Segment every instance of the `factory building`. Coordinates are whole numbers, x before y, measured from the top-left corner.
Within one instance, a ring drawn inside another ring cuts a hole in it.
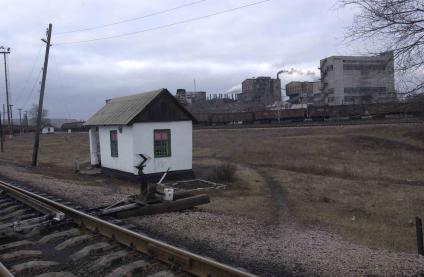
[[[242,93],[237,94],[237,99],[242,102],[255,103],[261,105],[270,105],[276,102],[281,102],[281,84],[280,79],[273,79],[270,77],[259,77],[247,79],[242,82]]]
[[[293,81],[286,84],[286,94],[289,98],[288,102],[292,104],[309,104],[314,103],[314,94],[320,93],[319,92],[320,82],[298,81]]]
[[[315,96],[316,104],[331,105],[356,104],[377,103],[391,102],[396,100],[394,83],[394,61],[393,52],[387,52],[376,56],[331,56],[320,61],[321,81],[320,93]]]
[[[187,91],[184,89],[177,89],[176,96],[175,96],[180,103],[184,105],[189,105],[201,103],[205,103],[207,98],[206,97],[206,92],[204,91]]]

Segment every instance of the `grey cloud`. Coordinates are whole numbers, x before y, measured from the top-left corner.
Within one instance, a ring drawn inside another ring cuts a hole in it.
[[[349,51],[342,43],[344,28],[351,20],[351,11],[331,10],[334,0],[318,1],[281,1],[275,0],[251,8],[190,23],[128,37],[77,45],[53,45],[47,80],[46,97],[46,106],[50,111],[50,115],[60,117],[86,118],[102,105],[106,98],[163,87],[173,92],[178,88],[193,89],[193,79],[196,79],[197,88],[212,93],[222,93],[241,83],[243,79],[255,76],[273,76],[282,68],[300,70],[295,74],[282,76],[283,83],[292,80],[312,79],[318,71],[319,60],[327,56]],[[49,22],[54,24],[53,43],[84,39],[139,30],[202,15],[248,3],[244,0],[220,1],[208,1],[174,12],[93,32],[59,35],[57,33],[83,27],[96,25],[138,16],[166,8],[177,6],[189,2],[184,0],[148,1],[58,1],[48,0],[33,2],[19,0],[6,3],[0,12],[1,24],[9,27],[0,29],[1,43],[13,48],[10,58],[11,80],[13,99],[19,100],[16,106],[28,106],[36,101],[39,86],[30,94],[29,89],[36,83],[36,74],[41,68],[44,49],[40,53],[33,74],[29,73],[39,50],[43,45],[40,40]],[[4,81],[0,78],[0,94]]]

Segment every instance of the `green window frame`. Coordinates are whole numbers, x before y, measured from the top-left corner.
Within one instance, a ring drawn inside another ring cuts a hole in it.
[[[166,157],[170,157],[171,155],[171,133],[170,129],[155,129],[154,132],[153,136],[154,140],[154,157],[157,158]]]
[[[111,130],[110,133],[110,142],[111,156],[114,157],[118,157],[118,139],[117,130]]]

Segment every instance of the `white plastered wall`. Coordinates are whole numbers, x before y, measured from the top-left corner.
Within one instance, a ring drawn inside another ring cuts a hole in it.
[[[99,130],[100,150],[102,167],[118,170],[135,174],[138,174],[138,169],[134,167],[142,161],[138,154],[142,154],[150,158],[146,163],[144,174],[163,172],[169,168],[172,171],[192,169],[192,121],[176,121],[174,122],[164,122],[136,123],[131,126],[122,126],[122,132],[119,132],[119,126],[100,126]],[[170,129],[171,133],[171,157],[154,158],[154,129]],[[118,138],[118,157],[111,157],[110,140],[110,130],[117,130]]]

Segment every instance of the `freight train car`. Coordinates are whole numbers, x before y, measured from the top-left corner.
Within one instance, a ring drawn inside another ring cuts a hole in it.
[[[365,113],[373,116],[378,118],[378,117],[382,118],[386,116],[393,115],[404,115],[409,114],[411,115],[416,114],[416,110],[410,109],[411,106],[410,103],[401,103],[391,102],[393,103],[375,104],[370,104],[366,106],[366,110]]]
[[[269,123],[278,122],[279,120],[279,115],[278,111],[274,110],[267,110],[263,111],[258,111],[254,112],[254,116],[255,122],[260,123]]]
[[[240,124],[253,123],[254,121],[254,113],[252,112],[233,112],[231,113],[213,113],[209,114],[209,123],[212,124],[229,124],[231,123],[236,124]]]
[[[307,114],[308,118],[314,121],[322,121],[329,117],[328,106],[319,106],[310,105],[308,108]]]
[[[209,118],[209,113],[199,113],[196,112],[192,113],[193,115],[196,119],[198,124],[209,124],[210,119]]]
[[[303,108],[300,108],[296,109],[285,109],[279,110],[279,114],[280,120],[302,121],[306,118],[307,114],[307,109]]]
[[[417,109],[417,105],[413,105],[413,103],[405,103],[391,102],[389,103],[367,104],[344,105],[328,106],[308,106],[308,117],[314,120],[322,120],[330,118],[336,119],[338,118],[355,119],[359,119],[365,117],[370,116],[374,118],[383,118],[392,115],[397,115],[401,116],[408,115],[417,115],[421,112]]]
[[[200,124],[214,125],[221,124],[249,124],[254,122],[259,123],[273,123],[285,121],[303,121],[307,119],[314,121],[321,121],[329,119],[360,119],[365,117],[382,118],[389,116],[422,115],[424,112],[422,106],[414,103],[395,103],[373,104],[339,105],[331,106],[318,106],[310,105],[306,108],[292,109],[267,110],[252,112],[211,113],[195,113],[196,118]]]

